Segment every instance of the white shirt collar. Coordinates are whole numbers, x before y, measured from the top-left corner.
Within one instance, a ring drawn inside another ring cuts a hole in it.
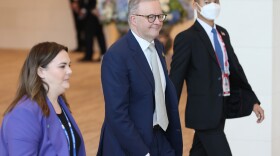
[[[212,27],[205,22],[198,18],[197,19],[197,20],[201,25],[208,35],[209,37],[212,33],[211,30],[212,32]],[[216,29],[216,24],[214,24],[214,28]]]
[[[146,51],[149,46],[151,43],[144,39],[140,37],[135,33],[131,30],[132,33],[134,37],[135,37],[139,44],[142,50],[142,51]],[[151,42],[154,43],[154,41]]]

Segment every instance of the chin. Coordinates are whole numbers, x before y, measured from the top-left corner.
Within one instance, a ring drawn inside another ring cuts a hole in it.
[[[153,31],[149,33],[149,38],[155,39],[156,38],[159,36],[159,32],[158,32]]]
[[[63,88],[66,89],[70,88],[70,84],[68,83],[69,84],[65,84],[64,83]]]

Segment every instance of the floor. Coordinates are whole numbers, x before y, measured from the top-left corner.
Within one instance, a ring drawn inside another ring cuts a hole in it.
[[[72,61],[71,67],[73,72],[70,82],[71,86],[69,90],[67,90],[66,95],[70,104],[72,112],[82,132],[85,141],[87,154],[88,156],[92,156],[96,155],[97,149],[98,147],[100,131],[104,116],[104,104],[100,78],[100,63],[80,63],[76,61],[82,57],[82,53],[78,52],[70,52],[70,57]],[[28,52],[27,50],[14,50],[0,49],[0,120],[0,124],[2,123],[3,113],[12,100],[15,94],[19,72],[21,67]],[[191,146],[193,135],[193,130],[185,128],[184,124],[184,114],[186,97],[188,96],[183,92],[179,108],[183,133],[184,151],[184,156],[189,156],[188,152]],[[166,58],[169,64],[171,56],[170,58],[169,54]]]

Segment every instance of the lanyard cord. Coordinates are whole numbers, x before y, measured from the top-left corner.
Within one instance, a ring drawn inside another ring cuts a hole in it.
[[[71,124],[66,114],[62,108],[62,110],[64,115],[66,119],[71,133],[71,137],[73,142],[73,156],[76,156],[76,142],[74,132]],[[68,147],[70,153],[70,139],[65,127],[60,120],[62,126],[62,130],[63,129],[66,136],[68,143]]]
[[[221,68],[222,65],[218,58],[217,54],[215,53],[216,58],[221,69],[222,73],[228,74],[229,76],[229,68],[228,57],[227,52],[224,41],[223,40],[219,32],[218,31],[219,30],[215,30],[217,31],[217,36],[219,37],[222,43],[221,47],[224,49],[222,51],[224,56],[223,56],[225,59],[224,64],[224,68],[226,69],[222,70],[222,66]]]

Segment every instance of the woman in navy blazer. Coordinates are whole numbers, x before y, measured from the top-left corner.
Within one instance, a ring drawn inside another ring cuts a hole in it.
[[[86,156],[85,147],[81,133],[70,111],[69,106],[64,95],[65,90],[69,87],[69,78],[72,72],[70,68],[70,60],[67,47],[58,44],[53,42],[43,42],[34,46],[27,57],[21,70],[19,80],[19,84],[15,98],[5,112],[0,134],[0,156],[23,156],[27,155],[54,156],[54,155],[63,156],[73,155],[74,156]]]

